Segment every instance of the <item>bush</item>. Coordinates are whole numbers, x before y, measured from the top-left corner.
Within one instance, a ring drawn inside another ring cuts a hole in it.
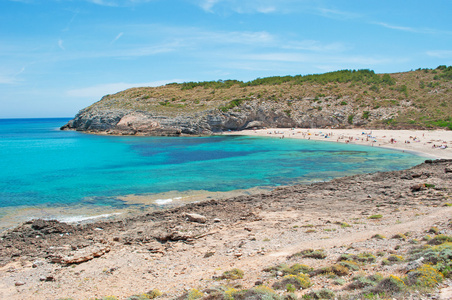
[[[311,249],[307,249],[309,250],[305,250],[295,255],[301,255],[306,258],[322,259],[326,258],[327,255],[325,254],[323,249],[317,249],[315,250]]]
[[[380,214],[375,214],[377,215],[372,215],[367,218],[369,219],[381,219],[383,216]]]
[[[413,271],[409,272],[407,277],[405,281],[409,285],[415,285],[421,287],[433,288],[434,287],[443,280],[443,275],[431,266],[425,264]]]
[[[378,294],[383,293],[397,293],[403,291],[406,287],[406,286],[403,280],[402,281],[399,277],[392,275],[388,276],[390,277],[385,278],[379,282],[377,286],[371,290],[373,292]]]
[[[239,279],[243,279],[244,273],[242,270],[235,268],[234,269],[227,271],[224,272],[220,278],[223,279],[235,280]]]
[[[350,290],[358,289],[362,289],[367,287],[374,286],[377,284],[375,281],[370,279],[370,278],[362,276],[358,276],[354,278],[353,279],[353,280],[346,288]]]
[[[350,270],[354,271],[358,271],[360,268],[360,267],[357,262],[350,260],[348,261],[341,261],[339,264],[349,269]]]
[[[297,290],[301,288],[305,289],[311,286],[311,283],[308,275],[304,274],[300,274],[298,275],[287,275],[283,277],[280,281],[276,282],[273,284],[273,288],[278,289],[286,289],[289,284],[294,286]]]
[[[188,300],[192,300],[201,298],[205,295],[202,292],[196,289],[191,289],[186,295],[185,299]]]
[[[266,286],[259,286],[254,288],[246,290],[242,290],[232,294],[232,299],[237,300],[259,299],[274,300],[282,300],[282,297],[277,294],[270,288]]]
[[[301,273],[305,273],[304,274],[308,273],[314,269],[306,265],[296,263],[291,266],[290,267],[285,264],[281,264],[276,266],[266,268],[262,271],[267,272],[271,272],[272,274],[276,274],[276,272],[282,272],[284,276],[285,275],[297,275]]]
[[[332,290],[326,289],[323,289],[319,290],[314,290],[312,291],[308,294],[304,296],[303,295],[303,299],[333,299],[335,298],[335,294]]]
[[[448,236],[443,234],[439,234],[429,241],[428,243],[432,245],[439,245],[445,243],[451,243],[452,241],[452,236]]]
[[[372,238],[377,239],[383,239],[387,238],[383,235],[379,234],[374,234],[376,235],[372,236]]]
[[[407,236],[406,238],[406,235],[399,233],[395,235],[391,238],[393,239],[397,239],[406,240]]]

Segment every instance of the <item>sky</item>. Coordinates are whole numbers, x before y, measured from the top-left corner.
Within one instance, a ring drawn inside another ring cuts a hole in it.
[[[452,65],[452,0],[421,1],[393,0],[219,0],[0,0],[0,118],[72,117],[81,109],[101,99],[103,95],[112,94],[131,87],[144,86],[157,86],[172,82],[203,81],[234,79],[248,81],[259,77],[314,74],[345,69],[371,69],[378,73],[404,72],[420,68],[435,68],[439,65]]]

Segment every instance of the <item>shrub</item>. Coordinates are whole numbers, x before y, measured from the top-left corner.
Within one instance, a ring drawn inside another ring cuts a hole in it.
[[[350,270],[354,271],[358,271],[360,268],[357,262],[351,260],[349,261],[341,261],[339,264],[349,269]]]
[[[303,251],[299,254],[306,258],[322,259],[326,258],[326,254],[325,254],[323,249],[318,249],[314,250],[313,249],[309,249]]]
[[[368,119],[370,115],[370,112],[368,111],[364,111],[362,115],[363,120],[364,119]]]
[[[289,293],[283,296],[285,297],[282,299],[287,300],[298,300],[298,298],[296,294],[292,293]]]
[[[335,265],[321,268],[310,273],[311,275],[326,274],[332,274],[335,278],[336,274],[338,276],[344,276],[349,274],[349,269],[346,267],[340,264],[337,264]]]
[[[409,272],[407,277],[405,281],[409,285],[415,285],[421,287],[433,288],[434,287],[443,280],[443,275],[431,266],[425,264],[413,271]]]
[[[232,299],[237,300],[257,299],[278,300],[282,300],[282,297],[275,293],[275,291],[270,288],[266,286],[259,286],[251,289],[243,290],[242,290],[232,294]]]
[[[387,238],[383,235],[379,234],[374,234],[376,235],[372,236],[372,238],[377,239],[383,239]]]
[[[390,276],[383,279],[379,282],[377,286],[372,289],[371,291],[378,294],[383,293],[396,293],[400,292],[404,290],[406,286],[404,282],[399,277],[392,275],[390,275]]]
[[[366,252],[362,253],[360,253],[354,257],[356,261],[364,263],[372,263],[376,261],[376,257],[373,254]]]
[[[185,298],[187,300],[192,300],[202,298],[204,295],[205,294],[196,289],[191,289],[187,294]]]
[[[452,241],[452,236],[448,236],[443,234],[439,234],[429,241],[428,243],[432,245],[438,245],[448,242],[446,243],[451,243]]]
[[[312,269],[312,268],[306,265],[298,264],[294,264],[288,268],[281,270],[286,274],[296,275],[300,273],[307,273],[313,270]]]
[[[223,279],[235,280],[239,279],[243,279],[244,273],[242,270],[235,268],[234,269],[227,271],[224,272],[220,278]]]
[[[320,290],[314,290],[307,294],[306,297],[303,296],[304,299],[333,299],[335,298],[335,294],[332,290],[326,289],[322,289]]]
[[[305,289],[311,286],[311,283],[308,275],[304,274],[300,274],[298,275],[287,275],[283,277],[280,281],[276,282],[273,284],[273,288],[278,289],[285,289],[289,284],[293,285],[296,289],[300,289],[301,288]]]
[[[407,237],[405,237],[407,236],[401,233],[399,233],[395,235],[391,238],[393,239],[397,239],[406,240]]]
[[[364,253],[352,254],[342,254],[339,259],[339,261],[357,261],[363,263],[371,263],[376,261],[376,257],[372,254],[367,252],[362,252]]]
[[[290,267],[285,264],[281,264],[276,266],[266,268],[262,271],[266,272],[270,272],[274,274],[277,272],[281,272],[285,275],[296,275],[300,273],[308,273],[314,269],[310,267],[309,266],[296,263],[291,266]]]
[[[354,280],[345,288],[351,290],[358,289],[362,289],[367,287],[374,286],[377,284],[375,281],[370,279],[370,278],[362,276],[358,276],[352,279]]]
[[[367,218],[369,219],[381,219],[383,216],[380,214],[375,214],[377,215],[372,215]]]

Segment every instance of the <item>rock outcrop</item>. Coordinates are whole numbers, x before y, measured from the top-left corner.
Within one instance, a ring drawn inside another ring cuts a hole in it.
[[[346,106],[325,107],[322,111],[317,105],[311,104],[309,99],[301,99],[297,101],[269,102],[252,99],[238,106],[226,111],[217,108],[194,112],[167,113],[148,110],[121,109],[95,105],[80,111],[74,118],[60,129],[65,130],[74,130],[92,133],[98,133],[118,135],[176,136],[183,135],[208,135],[224,131],[260,128],[282,128],[301,127],[306,128],[345,127],[351,125],[350,115],[353,114],[353,108]],[[376,118],[381,118],[381,114],[388,115],[395,112],[391,111],[376,112],[368,118],[355,117],[352,124],[357,125],[364,125]]]

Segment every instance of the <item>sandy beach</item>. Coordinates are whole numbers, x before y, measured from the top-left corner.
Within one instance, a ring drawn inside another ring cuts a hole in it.
[[[357,129],[301,129],[297,128],[293,129],[269,128],[271,129],[248,130],[224,132],[227,135],[237,135],[260,136],[279,138],[288,138],[305,139],[319,141],[336,142],[390,148],[399,150],[416,152],[420,155],[435,159],[436,158],[452,159],[452,131],[442,130],[379,130]]]

